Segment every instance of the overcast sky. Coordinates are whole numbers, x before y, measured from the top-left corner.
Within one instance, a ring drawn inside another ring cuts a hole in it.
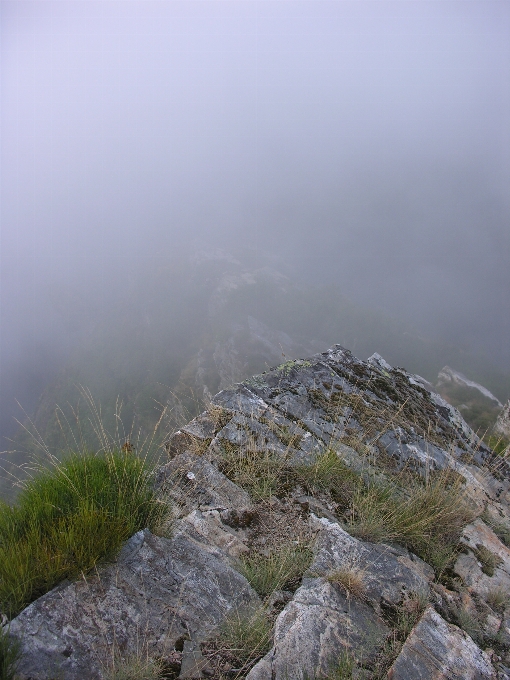
[[[107,305],[126,270],[142,271],[153,258],[175,253],[196,237],[228,246],[254,246],[281,254],[308,282],[338,283],[350,298],[406,318],[417,330],[487,351],[502,369],[510,373],[510,6],[507,1],[282,1],[44,1],[1,1],[1,389],[10,393],[37,370],[45,371],[73,342],[66,301],[85,292],[97,306]]]

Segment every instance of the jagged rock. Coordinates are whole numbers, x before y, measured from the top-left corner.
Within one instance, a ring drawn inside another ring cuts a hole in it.
[[[407,639],[399,655],[388,673],[388,680],[496,680],[496,673],[488,656],[472,640],[469,636],[456,626],[447,623],[433,608],[429,607]]]
[[[178,641],[188,638],[196,644],[216,629],[230,610],[258,604],[258,598],[244,577],[230,567],[223,553],[214,547],[200,542],[181,529],[172,539],[154,536],[147,529],[138,533],[127,542],[115,563],[101,567],[96,573],[75,582],[62,584],[34,602],[11,622],[10,633],[22,643],[22,654],[18,674],[20,680],[48,680],[60,672],[67,680],[99,680],[110,666],[114,654],[127,658],[137,651],[163,657],[172,653]]]
[[[234,509],[238,511],[249,508],[252,503],[249,494],[231,481],[223,474],[205,456],[198,456],[188,451],[179,455],[158,470],[155,482],[156,489],[160,491],[161,497],[180,509],[179,516],[183,516],[197,509],[204,511],[211,511],[215,510],[219,512]]]
[[[510,551],[480,518],[464,528],[464,550],[448,576],[459,593],[433,582],[434,569],[404,548],[358,540],[343,529],[338,520],[349,516],[332,494],[315,497],[313,488],[300,481],[284,498],[258,503],[223,473],[225,457],[248,452],[282,462],[292,480],[288,467],[312,462],[331,447],[346,466],[371,484],[380,484],[388,475],[404,473],[426,478],[435,471],[450,470],[462,486],[475,516],[484,513],[487,523],[510,522],[510,467],[507,460],[495,456],[475,435],[458,412],[420,378],[392,367],[377,354],[364,363],[339,346],[306,360],[291,361],[215,395],[208,410],[175,433],[165,446],[171,460],[158,469],[154,482],[162,500],[171,503],[174,516],[174,538],[156,537],[146,530],[131,537],[115,563],[101,566],[95,576],[61,585],[29,606],[11,623],[11,634],[23,641],[20,680],[50,680],[57,668],[67,678],[101,680],[114,652],[127,656],[142,644],[151,656],[181,660],[182,679],[212,673],[199,642],[216,634],[229,611],[261,603],[240,572],[238,559],[250,548],[267,557],[279,542],[263,532],[272,531],[292,541],[298,524],[309,541],[317,534],[312,564],[294,595],[288,591],[274,593],[265,605],[277,615],[272,650],[251,669],[248,680],[297,680],[325,672],[344,649],[363,661],[365,673],[380,652],[390,631],[391,612],[426,595],[449,621],[461,610],[482,616],[481,633],[510,648],[510,614],[486,604],[493,589],[510,589]],[[472,639],[429,607],[406,641],[389,674],[396,680],[493,678],[494,668]],[[346,571],[356,576],[356,588],[344,579]]]
[[[238,558],[244,553],[248,553],[248,548],[239,533],[227,525],[222,522],[220,513],[216,510],[211,510],[206,512],[202,512],[197,509],[185,517],[184,521],[190,524],[201,537],[209,543],[219,548],[233,558]]]
[[[395,548],[382,544],[373,544],[361,541],[350,535],[338,525],[324,518],[316,521],[321,528],[317,539],[316,554],[308,572],[326,577],[336,571],[341,570],[353,573],[361,578],[364,598],[370,604],[379,615],[384,607],[397,605],[414,595],[428,597],[429,584],[434,577],[434,570],[420,559],[404,550]]]
[[[312,677],[318,672],[327,673],[342,649],[355,651],[368,662],[373,659],[389,633],[389,629],[381,618],[365,603],[349,597],[338,587],[321,578],[305,580],[292,599],[275,621],[274,646],[271,652],[249,672],[246,680],[286,680],[290,678],[300,680],[307,676]]]

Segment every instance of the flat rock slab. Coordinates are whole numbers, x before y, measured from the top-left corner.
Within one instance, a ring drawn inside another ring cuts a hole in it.
[[[399,655],[388,673],[388,680],[494,680],[497,676],[488,657],[473,641],[467,634],[457,627],[448,623],[430,606],[424,614],[405,642]]]
[[[381,647],[390,630],[370,606],[347,596],[340,588],[323,579],[305,579],[292,600],[278,617],[275,626],[273,650],[248,673],[247,680],[302,680],[307,677],[314,677],[317,673],[327,674],[343,650],[352,651],[355,656],[369,662]]]
[[[188,638],[195,642],[202,640],[218,627],[227,613],[233,609],[256,605],[260,602],[245,578],[230,567],[225,556],[220,550],[204,544],[181,531],[171,539],[158,537],[145,530],[137,533],[126,543],[115,564],[102,566],[96,574],[72,583],[62,584],[33,603],[11,622],[10,634],[22,642],[22,655],[17,677],[21,680],[49,680],[58,676],[70,680],[100,680],[111,666],[114,654],[122,658],[138,653],[164,658],[171,653],[176,642]]]

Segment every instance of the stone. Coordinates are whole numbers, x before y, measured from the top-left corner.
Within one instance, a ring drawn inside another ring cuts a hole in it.
[[[356,671],[359,677],[369,677],[369,665],[378,663],[398,611],[417,612],[427,596],[431,603],[405,642],[388,675],[397,680],[481,680],[504,677],[510,658],[510,612],[491,609],[491,590],[510,591],[510,551],[495,534],[504,535],[504,524],[510,527],[510,464],[487,449],[463,420],[461,414],[419,377],[392,367],[377,354],[364,363],[338,345],[307,360],[287,361],[266,373],[220,391],[205,412],[180,429],[166,442],[170,460],[157,469],[153,482],[161,500],[170,504],[174,515],[165,537],[143,530],[129,540],[114,563],[103,564],[85,578],[63,583],[30,605],[11,622],[9,632],[23,644],[19,680],[51,680],[57,673],[69,680],[102,680],[115,657],[126,660],[135,653],[170,661],[174,674],[186,679],[211,677],[218,659],[202,657],[201,643],[214,639],[230,612],[262,605],[259,598],[239,571],[239,558],[251,550],[267,556],[297,538],[313,549],[313,561],[294,591],[275,591],[264,604],[276,619],[271,650],[250,669],[248,680],[298,680],[327,674],[344,651],[364,665]],[[445,581],[452,590],[434,582],[434,569],[402,546],[364,542],[350,535],[339,522],[353,515],[327,487],[318,494],[303,476],[294,478],[287,467],[312,462],[329,448],[368,484],[380,484],[402,469],[426,477],[432,470],[452,470],[461,484],[473,515],[484,515],[467,525],[462,536],[463,551]],[[249,449],[251,455],[271,456],[289,476],[288,495],[257,501],[223,474],[222,457]],[[476,639],[490,641],[495,650],[491,657],[480,650],[471,637],[450,623],[461,610],[477,621]]]
[[[234,609],[258,604],[258,597],[243,576],[230,567],[224,554],[214,547],[200,543],[181,530],[171,540],[156,536],[145,530],[137,533],[126,543],[116,562],[99,568],[95,574],[72,583],[64,583],[32,603],[11,622],[10,634],[21,642],[22,654],[18,674],[19,680],[50,680],[58,670],[67,680],[100,680],[110,666],[113,655],[128,656],[137,650],[160,657],[171,654],[179,640],[188,638],[196,645],[220,625],[226,615]]]
[[[295,594],[293,599],[278,616],[275,626],[273,651],[252,668],[246,680],[300,680],[318,673],[326,674],[342,650],[351,650],[368,663],[376,656],[390,631],[382,619],[365,603],[349,597],[338,587],[321,578],[307,578]]]
[[[235,484],[219,471],[217,467],[205,457],[186,452],[177,456],[158,470],[155,481],[155,487],[160,492],[162,500],[169,502],[175,507],[180,508],[179,516],[184,516],[197,508],[202,511],[215,510],[222,512],[226,510],[249,508],[252,502],[248,493]],[[189,472],[193,476],[190,480]]]
[[[399,655],[388,672],[388,680],[496,680],[496,673],[487,654],[480,649],[465,632],[456,626],[447,623],[433,608],[429,607],[406,640]]]
[[[308,572],[315,575],[327,576],[338,570],[347,570],[359,575],[363,582],[364,598],[369,601],[376,612],[380,614],[383,608],[390,606],[395,607],[412,596],[427,597],[430,583],[434,577],[434,570],[423,561],[404,550],[395,548],[382,544],[373,544],[361,541],[351,536],[338,525],[323,518],[316,521],[316,526],[322,527],[317,539],[315,557]]]
[[[502,437],[510,440],[510,398],[506,403],[498,417],[493,429],[494,435]]]
[[[510,593],[510,550],[503,544],[492,530],[481,519],[477,519],[472,523],[466,526],[462,534],[461,542],[467,550],[467,554],[461,554],[455,563],[454,572],[461,577],[463,582],[471,592],[486,600],[491,591],[502,589]]]

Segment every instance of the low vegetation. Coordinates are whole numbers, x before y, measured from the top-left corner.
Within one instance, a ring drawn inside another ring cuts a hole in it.
[[[455,556],[460,534],[463,528],[474,516],[467,506],[463,494],[462,480],[450,472],[446,471],[430,477],[425,483],[419,480],[399,482],[398,478],[393,482],[362,487],[358,489],[352,503],[352,509],[349,521],[349,532],[365,540],[395,542],[405,546],[431,564],[439,575],[445,570]]]
[[[9,636],[7,627],[0,626],[0,680],[13,680],[17,669],[20,656],[20,646],[18,642]]]
[[[163,664],[150,658],[143,658],[136,656],[121,660],[115,661],[113,668],[105,673],[105,680],[163,680],[167,675]]]
[[[269,651],[272,641],[272,623],[271,618],[264,606],[255,610],[241,611],[234,611],[228,616],[220,630],[219,635],[203,645],[203,655],[215,669],[216,673],[214,677],[244,678],[252,666]],[[228,672],[228,676],[223,675]]]
[[[326,495],[336,505],[338,518],[352,535],[366,541],[398,543],[408,548],[432,565],[439,579],[458,555],[458,542],[463,527],[475,517],[468,507],[463,496],[463,478],[449,470],[430,474],[426,480],[416,475],[402,473],[390,479],[380,474],[375,476],[369,464],[362,475],[347,466],[334,450],[328,449],[310,465],[291,466],[288,461],[278,459],[271,453],[261,453],[254,448],[245,450],[233,449],[226,453],[221,469],[234,481],[242,486],[257,500],[275,495],[286,495],[299,485],[315,496]]]
[[[310,565],[313,555],[312,551],[307,546],[291,545],[272,552],[267,556],[259,554],[255,554],[249,557],[242,558],[240,564],[240,570],[257,593],[264,598],[270,595],[276,590],[293,589],[299,584],[304,573]]]
[[[126,539],[144,527],[155,527],[161,523],[167,513],[167,506],[159,502],[150,485],[151,471],[146,462],[130,452],[112,452],[103,454],[73,455],[51,468],[42,471],[25,485],[15,505],[1,504],[0,509],[0,609],[10,618],[39,596],[47,592],[63,579],[73,578],[94,568],[98,561],[113,557]]]
[[[352,564],[347,564],[329,573],[326,577],[328,581],[341,587],[349,597],[351,596],[357,599],[364,599],[366,591],[365,578],[364,572],[358,565]]]

